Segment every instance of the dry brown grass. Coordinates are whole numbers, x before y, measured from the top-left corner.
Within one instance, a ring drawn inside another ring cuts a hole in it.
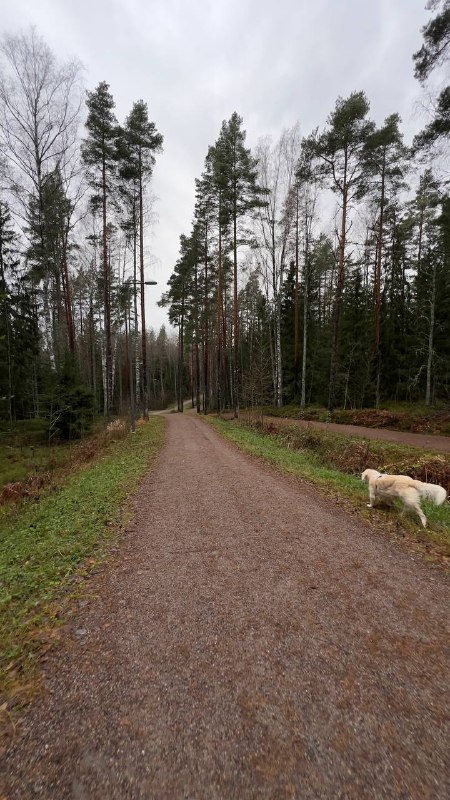
[[[24,481],[5,484],[0,491],[0,506],[10,502],[16,502],[23,498],[37,498],[41,489],[46,485],[51,483],[53,476],[52,472],[47,471],[38,475],[34,475]]]
[[[416,479],[426,482],[440,484],[450,493],[450,456],[424,452],[393,443],[374,440],[353,439],[347,435],[324,432],[309,426],[295,427],[281,427],[272,419],[262,427],[259,423],[250,427],[278,437],[291,449],[312,451],[322,465],[336,468],[347,474],[360,475],[365,469],[370,468],[393,474],[406,474]]]
[[[392,464],[388,464],[384,465],[383,471],[395,474],[407,474],[416,479],[425,482],[439,484],[445,488],[450,495],[450,459],[442,455],[423,454],[415,459],[405,459]]]
[[[124,439],[127,435],[129,428],[127,421],[119,418],[112,422],[105,428],[78,442],[71,445],[69,457],[61,464],[55,460],[54,464],[49,462],[50,469],[40,471],[31,475],[24,480],[7,483],[0,489],[0,506],[19,502],[24,499],[38,500],[44,491],[51,491],[60,485],[62,479],[85,464],[89,463],[95,458],[113,442]]]

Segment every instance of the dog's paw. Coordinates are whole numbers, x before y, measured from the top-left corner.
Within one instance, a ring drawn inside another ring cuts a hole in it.
[[[367,503],[367,507],[369,508],[373,508],[373,505],[369,503],[368,505]]]

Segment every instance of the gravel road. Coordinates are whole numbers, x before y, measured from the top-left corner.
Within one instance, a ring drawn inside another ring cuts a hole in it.
[[[169,415],[167,442],[155,469],[146,478],[136,499],[136,514],[112,563],[91,581],[97,598],[79,609],[64,642],[46,662],[43,695],[32,705],[3,761],[4,800],[164,800],[354,799],[442,800],[450,796],[448,738],[448,584],[445,575],[378,534],[309,487],[303,487],[243,455],[194,415]]]

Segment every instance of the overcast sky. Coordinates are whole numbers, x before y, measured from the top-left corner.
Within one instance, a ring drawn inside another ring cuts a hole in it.
[[[106,79],[115,98],[117,118],[123,122],[134,101],[141,98],[148,102],[150,117],[164,137],[164,153],[158,157],[152,188],[158,198],[156,209],[159,218],[149,243],[154,262],[145,277],[157,279],[159,286],[148,290],[148,324],[158,327],[167,317],[156,305],[177,258],[180,232],[189,233],[194,203],[194,179],[201,174],[208,146],[216,141],[222,120],[228,119],[235,109],[243,118],[249,145],[253,147],[261,136],[270,134],[275,138],[298,120],[304,136],[317,126],[322,128],[339,95],[345,97],[354,90],[364,89],[371,103],[371,117],[380,124],[389,113],[400,112],[407,144],[424,123],[415,109],[422,92],[413,75],[412,54],[422,45],[421,29],[430,17],[423,0],[250,0],[0,0],[0,28],[12,34],[34,24],[58,57],[79,56],[85,67],[85,86],[90,89]]]

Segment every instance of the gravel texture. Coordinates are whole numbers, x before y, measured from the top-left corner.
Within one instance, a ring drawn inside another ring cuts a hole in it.
[[[439,800],[450,796],[448,741],[445,727],[448,720],[448,583],[444,574],[401,549],[314,491],[278,474],[239,452],[194,415],[169,415],[167,443],[155,469],[145,479],[136,500],[136,515],[112,564],[91,582],[98,597],[79,608],[64,642],[45,663],[43,695],[32,705],[3,761],[4,797],[8,800],[125,800],[214,800],[346,798],[365,799]]]

